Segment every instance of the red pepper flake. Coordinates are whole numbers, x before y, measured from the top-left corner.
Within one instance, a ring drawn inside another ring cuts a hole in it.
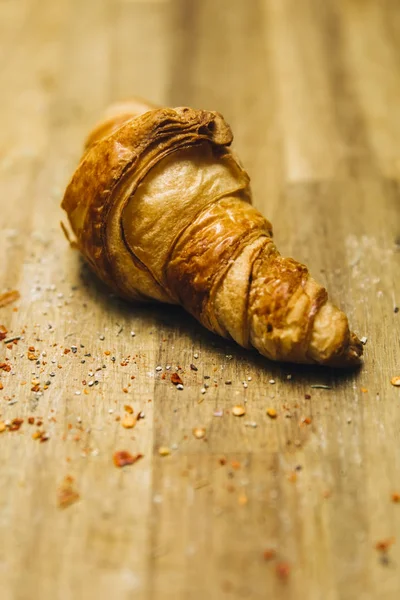
[[[34,417],[29,417],[28,420],[28,424],[33,425],[34,423]]]
[[[4,307],[16,301],[20,298],[20,294],[17,290],[14,290],[0,294],[0,308]]]
[[[10,372],[11,370],[11,365],[5,362],[1,363],[0,364],[0,369],[4,370],[6,372]]]
[[[140,454],[133,455],[127,451],[121,450],[123,451],[118,451],[114,452],[113,457],[113,461],[115,466],[121,468],[125,466],[132,465],[144,456]]]
[[[290,567],[289,563],[281,561],[276,564],[275,569],[276,574],[280,580],[285,581],[287,580],[290,574]]]
[[[236,470],[240,469],[241,468],[241,464],[240,461],[234,460],[232,460],[231,463],[231,467]]]
[[[387,539],[378,541],[375,545],[375,549],[380,552],[385,553],[387,552],[391,545],[395,543],[395,539],[396,538],[392,537]]]
[[[304,397],[306,400],[310,400],[311,399],[311,395],[309,394],[305,394]]]
[[[166,375],[164,372],[161,376],[161,379],[164,380],[166,379]]]
[[[302,419],[302,423],[306,425],[310,425],[312,422],[312,418],[310,417],[306,417]]]
[[[274,559],[276,556],[276,550],[272,548],[268,548],[263,551],[263,557],[265,561],[269,561]]]
[[[14,418],[9,426],[9,430],[12,431],[18,431],[22,425],[23,423],[23,419],[18,418]]]
[[[4,388],[4,387],[1,381],[0,382],[0,390],[3,390]]]
[[[31,391],[35,392],[39,392],[40,390],[40,384],[36,384],[32,386]]]
[[[0,325],[0,341],[3,341],[6,337],[8,332],[4,325]]]
[[[76,502],[80,499],[80,495],[76,489],[74,485],[74,479],[71,475],[67,475],[62,482],[59,487],[57,491],[57,503],[59,508],[66,508]]]
[[[128,393],[128,389],[125,387],[124,386],[123,391],[124,393]]]
[[[396,492],[394,492],[393,494],[392,492],[391,498],[394,503],[400,503],[400,493]]]
[[[172,373],[171,376],[171,381],[174,385],[178,385],[179,384],[183,385],[183,382],[181,378],[178,373]]]

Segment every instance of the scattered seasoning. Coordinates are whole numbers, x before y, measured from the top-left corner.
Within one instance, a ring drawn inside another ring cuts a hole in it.
[[[0,382],[0,390],[3,390],[4,388],[4,387],[1,381]]]
[[[270,379],[269,382],[271,384],[275,384],[275,380],[274,379]]]
[[[400,387],[400,376],[395,376],[391,378],[391,384],[396,387]]]
[[[4,370],[6,372],[10,372],[11,370],[11,365],[5,362],[1,363],[0,364],[0,370]]]
[[[0,341],[3,341],[6,337],[8,332],[4,325],[0,325]]]
[[[396,503],[400,503],[400,493],[397,492],[393,492],[391,496],[392,502]]]
[[[170,448],[162,446],[158,450],[159,455],[163,457],[169,456],[171,453],[171,452]]]
[[[266,411],[267,416],[272,419],[276,419],[278,415],[276,410],[272,408],[268,408]]]
[[[246,427],[256,428],[257,427],[257,423],[253,421],[249,422],[245,422],[244,425]]]
[[[133,331],[130,332],[131,337],[135,337],[136,333]]]
[[[144,456],[140,454],[133,455],[127,451],[121,450],[123,451],[118,451],[114,452],[113,457],[113,461],[115,466],[121,468],[125,466],[132,465]]]
[[[395,306],[394,308],[394,312],[396,315],[399,311],[400,310],[398,306]]]
[[[130,405],[126,404],[124,405],[124,409],[127,413],[132,414],[134,413],[133,409]]]
[[[44,431],[37,430],[37,431],[32,434],[32,439],[37,440],[41,441],[39,442],[41,443],[45,442],[49,440],[50,436]]]
[[[198,369],[195,365],[191,363],[190,365],[190,369],[194,371],[198,371]]]
[[[290,574],[290,565],[286,562],[281,561],[283,562],[278,562],[275,567],[275,571],[277,576],[280,580],[285,581],[287,580]]]
[[[235,416],[240,417],[245,415],[246,414],[246,410],[244,406],[240,405],[235,405],[232,409],[232,414]]]
[[[170,378],[171,382],[175,385],[183,385],[183,382],[178,373],[172,373]]]
[[[129,429],[130,428],[134,428],[137,422],[137,418],[135,416],[131,415],[125,415],[121,422],[122,427]]]
[[[0,421],[0,433],[3,433],[7,428],[7,427],[4,421]]]
[[[0,308],[4,307],[16,301],[20,298],[20,294],[17,290],[14,290],[0,294]]]
[[[206,435],[206,429],[204,428],[194,428],[192,431],[193,434],[196,439],[203,439]]]
[[[218,411],[214,411],[213,414],[214,417],[223,417],[223,410],[216,410]]]
[[[203,388],[201,388],[200,392],[202,393],[200,394],[205,394],[206,393],[206,389],[204,386]]]
[[[10,431],[18,431],[22,425],[23,423],[23,419],[18,418],[14,418],[11,422],[8,428],[9,428]]]
[[[185,389],[183,388],[185,387],[181,384],[177,384],[176,389],[181,390]]]
[[[303,418],[301,422],[306,425],[308,425],[312,423],[312,418],[310,417],[307,417]]]
[[[366,336],[364,336],[360,338],[360,342],[364,345],[367,343],[368,339]]]
[[[6,345],[14,343],[14,344],[21,339],[21,336],[13,336],[13,337],[6,339],[4,339],[4,344]],[[1,339],[1,333],[0,335],[0,341]]]
[[[320,384],[314,384],[309,386],[312,388],[315,389],[332,389],[332,387],[328,385]]]
[[[196,353],[194,353],[193,357],[196,359],[200,358],[199,357],[199,355],[196,351]]]
[[[305,394],[304,397],[306,400],[310,400],[311,399],[311,395],[309,394]]]
[[[59,508],[67,508],[80,499],[80,495],[76,489],[74,485],[74,479],[71,475],[67,475],[62,482],[59,487],[57,491],[57,503]]]
[[[246,495],[244,494],[240,494],[238,498],[238,502],[239,506],[243,506],[247,505],[248,501],[248,499]]]
[[[263,557],[265,561],[269,561],[274,559],[276,556],[276,550],[272,548],[268,548],[263,551]]]
[[[158,365],[160,366],[156,366],[155,370],[158,372],[162,371],[162,366]]]
[[[380,552],[385,553],[387,552],[391,545],[393,545],[395,541],[395,537],[392,537],[387,539],[378,541],[375,545],[375,549]]]

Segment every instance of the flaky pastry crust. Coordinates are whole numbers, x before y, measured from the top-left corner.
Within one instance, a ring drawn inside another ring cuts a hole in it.
[[[272,226],[251,204],[249,177],[231,150],[232,131],[219,113],[185,107],[171,108],[154,108],[141,101],[132,101],[115,106],[89,135],[84,155],[66,190],[62,205],[68,215],[79,248],[99,277],[120,295],[132,301],[180,304],[207,328],[248,348],[253,347],[272,360],[324,364],[336,367],[354,366],[360,362],[362,344],[349,329],[346,315],[329,302],[326,290],[313,279],[304,265],[280,255],[272,240]]]

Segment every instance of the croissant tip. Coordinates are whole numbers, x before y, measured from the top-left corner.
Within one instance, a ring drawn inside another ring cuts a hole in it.
[[[352,369],[359,367],[362,363],[363,345],[357,336],[351,331],[348,343],[340,353],[332,356],[325,363],[327,366]]]

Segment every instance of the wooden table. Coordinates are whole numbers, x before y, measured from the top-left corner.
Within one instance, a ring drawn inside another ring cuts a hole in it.
[[[399,345],[400,263],[400,12],[397,0],[16,0],[0,2],[1,78],[0,195],[0,292],[17,289],[21,299],[0,309],[0,322],[9,332],[0,347],[0,361],[12,367],[1,371],[0,421],[8,426],[0,435],[0,595],[2,600],[215,599],[387,600],[400,598],[400,390],[389,383],[400,371]],[[364,366],[357,374],[274,364],[208,333],[177,308],[136,308],[109,295],[66,242],[58,224],[64,217],[58,204],[80,155],[83,138],[108,103],[137,94],[164,105],[192,105],[221,111],[234,129],[236,149],[251,175],[255,203],[273,223],[279,250],[306,263],[346,313],[358,334],[367,338]],[[145,457],[122,470],[113,465],[113,453],[120,449]],[[133,429],[121,427],[126,404],[144,416]],[[177,365],[185,387],[180,392],[169,380]],[[234,404],[245,404],[248,413],[241,419],[230,414]],[[206,438],[196,440],[191,430],[206,427]],[[268,419],[266,408],[275,408],[279,418]],[[159,447],[168,447],[170,456],[159,456]]]

